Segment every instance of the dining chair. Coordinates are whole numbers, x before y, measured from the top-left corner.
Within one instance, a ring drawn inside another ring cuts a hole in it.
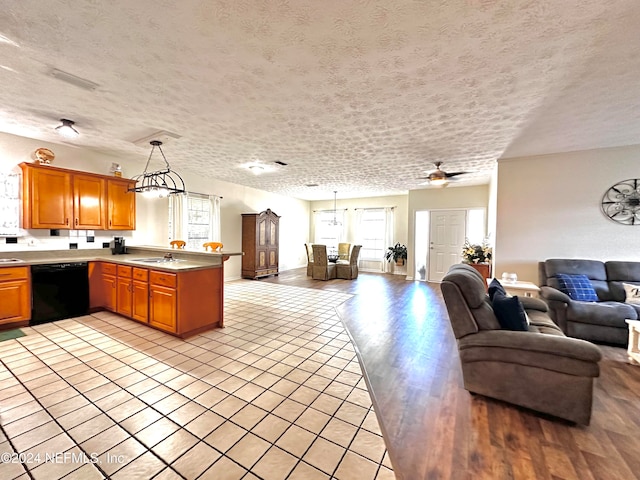
[[[314,260],[312,270],[312,279],[323,280],[327,280],[336,278],[336,264],[329,262],[327,256],[326,245],[313,244],[312,247]]]
[[[336,266],[336,277],[342,279],[356,279],[358,276],[358,259],[361,245],[354,245],[350,256],[348,264],[344,264],[338,263]]]
[[[311,244],[305,243],[305,249],[307,256],[308,261],[307,266],[307,276],[312,276],[312,269],[314,264],[313,257],[313,252]]]
[[[348,261],[350,252],[351,244],[349,243],[339,243],[338,246],[338,256],[339,256],[338,260],[341,261]]]
[[[217,250],[221,251],[223,247],[223,244],[219,242],[207,242],[203,244],[203,246],[207,252],[210,247],[212,251],[212,252]]]
[[[171,249],[172,248],[184,249],[186,245],[186,242],[182,240],[174,240],[170,242]]]

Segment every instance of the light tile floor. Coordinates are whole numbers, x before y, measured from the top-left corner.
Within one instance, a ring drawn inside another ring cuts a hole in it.
[[[212,330],[184,341],[108,312],[25,328],[26,337],[0,342],[0,479],[73,479],[113,478],[118,479],[217,479],[312,480],[317,479],[366,480],[395,478],[355,351],[334,309],[351,295],[242,280],[225,284],[225,328]]]

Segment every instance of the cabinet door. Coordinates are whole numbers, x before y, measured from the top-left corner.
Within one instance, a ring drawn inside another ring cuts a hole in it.
[[[103,304],[104,308],[110,311],[116,311],[117,285],[117,281],[115,276],[111,275],[106,275],[102,274],[102,284]]]
[[[105,207],[106,191],[104,179],[98,177],[74,174],[73,177],[73,195],[74,213],[73,228],[78,229],[84,229],[103,230],[105,223]]]
[[[72,184],[71,175],[65,172],[31,167],[28,171],[29,194],[25,201],[24,228],[71,229],[73,206]]]
[[[177,331],[176,313],[177,309],[177,294],[176,289],[154,285],[150,285],[149,312],[149,324],[166,331],[176,333]]]
[[[134,184],[127,180],[121,180],[109,179],[107,187],[108,201],[108,212],[107,229],[112,230],[135,230],[135,192],[128,192],[128,188]]]
[[[0,282],[0,297],[2,300],[0,303],[0,324],[29,320],[31,316],[31,304],[29,284],[28,280],[17,280],[13,281]]]
[[[149,286],[147,282],[134,280],[133,285],[132,312],[131,317],[136,320],[146,323],[148,322],[149,296]]]
[[[132,280],[129,278],[123,278],[117,277],[117,284],[116,303],[117,307],[116,311],[120,314],[128,317],[132,317]]]

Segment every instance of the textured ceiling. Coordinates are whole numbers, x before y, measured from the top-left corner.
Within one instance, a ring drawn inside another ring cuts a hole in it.
[[[0,33],[10,41],[0,43],[0,131],[53,142],[61,141],[53,131],[60,118],[73,119],[82,135],[70,143],[119,156],[127,174],[139,173],[151,148],[131,143],[160,129],[180,135],[163,149],[173,168],[303,199],[328,199],[336,189],[341,198],[403,193],[423,186],[418,178],[433,169],[432,161],[444,161],[443,170],[474,172],[460,177],[459,186],[486,183],[498,158],[640,143],[640,3],[636,0],[442,0],[438,1],[364,0],[142,0],[128,1],[0,0]],[[91,92],[48,75],[53,67],[98,84]],[[257,177],[242,167],[253,162],[265,165],[265,172]]]

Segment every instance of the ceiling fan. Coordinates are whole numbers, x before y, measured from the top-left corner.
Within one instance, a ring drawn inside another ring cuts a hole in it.
[[[443,162],[439,161],[434,162],[436,169],[428,174],[426,177],[419,177],[417,179],[428,180],[429,184],[437,186],[446,186],[451,178],[460,175],[464,174],[469,173],[464,171],[456,172],[446,172],[440,169]]]

